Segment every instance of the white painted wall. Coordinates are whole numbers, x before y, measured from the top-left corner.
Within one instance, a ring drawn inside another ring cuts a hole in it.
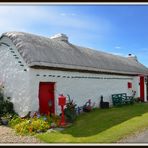
[[[136,82],[136,78],[133,79],[133,77],[125,76],[106,75],[102,74],[83,73],[77,72],[68,72],[53,70],[43,70],[31,69],[31,76],[30,80],[32,85],[32,91],[31,89],[32,95],[32,99],[37,101],[34,109],[37,109],[38,104],[39,100],[38,98],[39,88],[39,82],[56,82],[55,95],[55,100],[56,108],[55,106],[56,111],[55,111],[58,115],[60,112],[60,108],[58,105],[58,95],[62,93],[63,93],[66,97],[68,93],[70,96],[78,106],[80,106],[84,105],[87,100],[90,99],[96,103],[96,107],[99,107],[100,97],[102,94],[104,97],[104,101],[109,101],[111,106],[112,104],[111,94],[120,93],[127,93],[127,95],[132,95],[132,90],[137,88],[129,89],[128,90],[127,83],[128,82],[133,82],[134,79]],[[110,78],[115,78],[113,79],[98,79],[78,78],[63,78],[63,76],[68,76],[73,77],[71,76],[87,77],[91,77]],[[48,76],[51,75],[55,75],[55,77],[54,77]],[[57,75],[62,76],[60,77],[56,77]],[[38,74],[41,76],[36,76]],[[120,78],[125,78],[123,79],[118,79]]]
[[[147,84],[145,80],[144,81],[144,100],[146,103],[147,99]]]
[[[14,104],[14,108],[16,112],[17,112],[22,116],[26,114],[32,107],[31,105],[32,103],[31,97],[29,91],[29,71],[24,71],[24,69],[25,69],[29,70],[18,52],[12,44],[11,41],[6,38],[4,38],[0,41],[3,42],[7,42],[11,47],[15,53],[12,53],[10,49],[10,48],[5,45],[1,44],[0,49],[0,80],[3,84],[5,88],[4,89],[5,95],[12,98],[11,99],[11,100]],[[24,66],[22,67],[18,61],[21,61]],[[14,59],[16,58],[12,55],[18,55],[16,56],[20,58],[18,59]]]
[[[133,79],[133,90],[137,91],[136,92],[135,97],[140,97],[140,84],[139,86],[140,81],[140,77],[139,76],[135,76]]]

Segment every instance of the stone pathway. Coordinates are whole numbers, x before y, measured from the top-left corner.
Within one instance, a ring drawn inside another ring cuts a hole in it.
[[[23,136],[17,135],[13,129],[5,126],[0,126],[0,144],[13,144],[11,143],[16,144],[29,144],[34,143],[38,144],[41,143],[45,143],[43,142],[42,142],[38,139],[32,136]]]

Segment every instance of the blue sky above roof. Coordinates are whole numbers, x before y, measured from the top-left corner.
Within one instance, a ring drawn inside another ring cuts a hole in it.
[[[104,51],[107,52],[124,56],[126,56],[130,53],[137,56],[140,62],[148,67],[148,59],[147,61],[148,53],[148,28],[147,30],[148,22],[148,5],[98,5],[48,5],[23,5],[0,5],[0,33],[11,31],[19,31],[28,32],[44,36],[50,37],[58,33],[62,33],[67,34],[71,43],[82,46]]]

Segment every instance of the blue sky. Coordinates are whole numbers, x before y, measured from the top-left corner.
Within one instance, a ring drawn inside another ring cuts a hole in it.
[[[58,33],[62,33],[67,34],[70,42],[74,44],[99,50],[122,56],[126,56],[130,53],[137,56],[139,61],[143,64],[148,67],[148,10],[148,4],[142,5],[130,5],[126,4],[106,5],[102,5],[98,4],[94,5],[80,5],[76,4],[70,5],[60,5],[55,4],[53,5],[49,4],[43,5],[35,5],[37,4],[29,5],[22,5],[24,4],[16,5],[5,5],[0,4],[0,35],[4,32],[11,31],[20,31],[32,33],[44,36],[49,37]]]

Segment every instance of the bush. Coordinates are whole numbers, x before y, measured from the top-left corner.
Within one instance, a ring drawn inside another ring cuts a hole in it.
[[[143,100],[139,97],[137,97],[133,99],[135,100],[134,101],[138,103],[143,101],[140,100]]]
[[[56,115],[52,115],[52,117],[48,116],[40,116],[42,115],[38,116],[33,116],[32,118],[28,117],[22,118],[17,115],[14,115],[12,119],[9,121],[8,125],[16,130],[17,133],[19,133],[23,135],[24,134],[32,134],[40,132],[44,132],[48,130],[51,127],[49,126],[53,127],[57,127],[59,125],[60,117]]]
[[[41,119],[33,118],[31,119],[24,119],[24,121],[16,125],[15,128],[16,132],[22,134],[20,135],[29,134],[34,134],[39,132],[43,132],[47,131],[50,127],[50,125],[48,124],[49,123]]]
[[[66,117],[67,122],[74,122],[76,118],[76,105],[73,101],[72,99],[71,101],[69,96],[69,100],[67,104],[66,102],[66,108],[64,109],[64,113]]]
[[[4,106],[4,110],[5,112],[3,113],[10,113],[14,114],[15,113],[13,109],[13,103],[8,100],[5,100],[3,104]]]
[[[52,128],[60,126],[59,125],[60,120],[60,116],[53,114],[50,116],[51,115],[46,115],[42,116],[44,115],[37,117],[38,118],[47,122],[48,122],[49,125],[51,125],[51,127],[54,127]]]
[[[14,115],[12,119],[8,122],[8,125],[13,128],[18,124],[24,121],[25,120],[16,115]]]
[[[55,126],[59,126],[60,118],[60,117],[56,115],[52,115],[51,122],[52,123],[56,124],[55,125]]]
[[[10,97],[5,97],[3,92],[3,88],[5,87],[1,86],[0,87],[0,116],[2,116],[8,113],[11,114],[15,114],[15,113],[14,109],[13,104],[10,100]]]

